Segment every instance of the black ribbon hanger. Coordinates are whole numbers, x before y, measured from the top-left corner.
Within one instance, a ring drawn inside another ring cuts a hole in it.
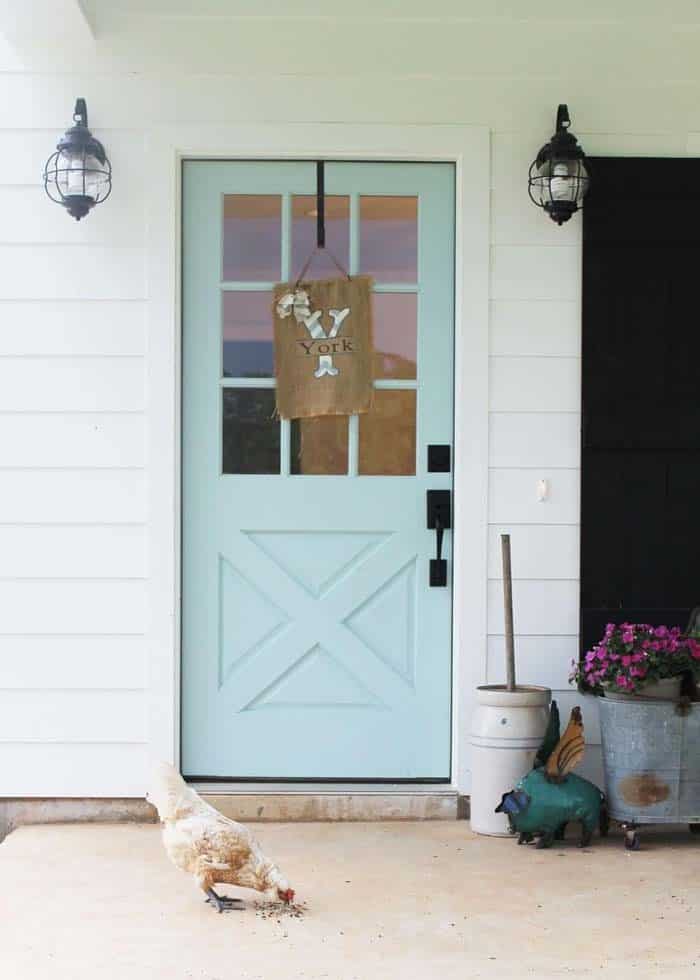
[[[313,259],[319,250],[325,250],[339,271],[350,281],[350,275],[326,244],[325,211],[325,161],[319,160],[316,164],[316,246],[307,259],[296,281],[295,288],[299,287],[307,272]]]
[[[325,163],[322,161],[317,161],[316,167],[317,189],[316,195],[317,199],[316,203],[317,221],[317,249],[325,249]]]

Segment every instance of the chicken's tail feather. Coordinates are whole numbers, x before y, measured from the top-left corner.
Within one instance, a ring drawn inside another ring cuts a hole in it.
[[[146,797],[157,809],[162,821],[173,819],[189,809],[207,806],[194,791],[185,782],[178,771],[171,764],[158,760],[153,766],[150,787]]]

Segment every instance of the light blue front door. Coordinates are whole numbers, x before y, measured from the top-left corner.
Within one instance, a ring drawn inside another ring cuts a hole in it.
[[[370,415],[286,422],[276,419],[270,293],[275,282],[297,277],[316,240],[315,164],[308,162],[259,162],[187,161],[183,173],[183,532],[182,769],[190,777],[357,780],[448,780],[450,776],[451,712],[451,531],[446,532],[442,555],[448,559],[448,586],[429,586],[429,559],[435,557],[436,533],[426,523],[426,490],[452,488],[450,471],[428,472],[428,446],[450,447],[453,427],[454,168],[450,164],[327,162],[325,172],[327,245],[351,273],[367,273],[375,278],[375,405]],[[334,274],[328,255],[320,253],[308,274],[316,278]]]

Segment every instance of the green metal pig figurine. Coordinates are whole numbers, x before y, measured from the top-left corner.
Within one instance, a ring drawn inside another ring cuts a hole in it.
[[[513,790],[505,794],[495,812],[507,814],[512,832],[518,834],[518,844],[528,843],[538,836],[537,848],[550,847],[555,839],[563,839],[567,822],[580,821],[582,829],[580,847],[589,846],[596,826],[604,836],[608,829],[608,816],[604,796],[594,784],[569,772],[583,757],[585,746],[583,738],[583,726],[580,709],[574,707],[565,734],[559,739],[559,715],[556,702],[552,702],[548,729],[535,761],[535,768],[522,779]]]

